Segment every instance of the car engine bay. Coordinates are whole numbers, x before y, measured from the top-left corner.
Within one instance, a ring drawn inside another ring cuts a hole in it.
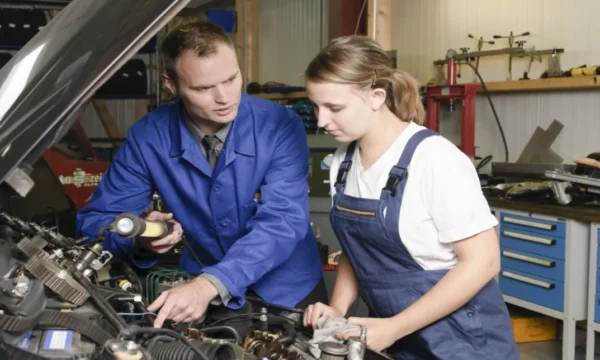
[[[273,306],[250,294],[242,309],[232,310],[222,306],[211,305],[203,318],[194,323],[178,324],[168,320],[161,329],[152,327],[155,314],[149,313],[146,306],[164,290],[186,281],[191,276],[175,268],[154,268],[143,274],[135,271],[124,261],[113,256],[102,248],[103,234],[99,233],[95,239],[75,239],[64,236],[50,228],[4,213],[0,213],[0,329],[3,349],[10,359],[78,359],[161,360],[252,359],[295,360],[316,358],[310,350],[311,330],[302,327],[302,310]],[[386,358],[365,348],[366,340],[363,333],[361,337],[352,338],[345,343],[341,341],[324,343],[319,346],[320,359],[343,359]]]

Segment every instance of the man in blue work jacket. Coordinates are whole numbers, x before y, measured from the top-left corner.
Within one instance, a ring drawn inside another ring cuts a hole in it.
[[[269,303],[289,307],[305,308],[308,304],[327,300],[318,251],[309,221],[307,173],[309,152],[302,120],[280,104],[242,94],[242,79],[233,43],[219,26],[206,22],[195,22],[181,25],[170,32],[161,45],[165,66],[164,83],[176,97],[145,116],[129,130],[127,138],[105,174],[87,207],[77,214],[77,225],[80,235],[93,237],[99,229],[124,212],[141,213],[149,203],[154,192],[160,193],[171,214],[150,213],[148,220],[175,220],[179,223],[171,234],[161,240],[125,239],[110,233],[104,244],[105,249],[117,255],[126,256],[138,267],[147,268],[155,264],[158,254],[165,253],[180,241],[184,231],[187,244],[181,255],[181,268],[198,275],[194,280],[162,293],[147,309],[158,313],[154,326],[161,327],[164,321],[189,322],[199,319],[212,301],[220,301],[233,310],[244,305],[246,291],[250,290]]]

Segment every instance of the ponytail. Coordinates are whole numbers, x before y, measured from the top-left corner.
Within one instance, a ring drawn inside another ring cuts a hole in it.
[[[389,92],[386,99],[386,104],[391,111],[399,118],[404,121],[413,122],[419,125],[423,125],[425,121],[425,110],[420,96],[417,82],[414,77],[405,72],[394,69],[390,81]]]

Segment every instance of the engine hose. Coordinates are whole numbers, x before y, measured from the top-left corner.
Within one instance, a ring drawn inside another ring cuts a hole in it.
[[[205,353],[195,346],[192,341],[180,333],[170,329],[158,328],[150,328],[131,326],[121,330],[120,335],[123,339],[127,339],[131,340],[137,336],[142,334],[161,335],[167,335],[171,336],[176,339],[190,348],[192,352],[196,354],[196,360],[209,360]]]
[[[204,333],[221,332],[227,332],[231,334],[234,338],[236,342],[236,344],[241,344],[241,337],[238,331],[232,327],[230,326],[222,325],[218,325],[216,326],[209,326],[201,328],[199,330]]]
[[[287,334],[283,336],[278,339],[279,343],[283,345],[289,345],[293,344],[296,338],[296,331],[294,327],[290,324],[286,322],[283,322],[280,324]]]
[[[154,346],[151,351],[151,355],[154,360],[200,360],[200,359],[189,346],[181,342],[172,342],[168,343],[159,343]],[[204,354],[210,360],[236,360],[236,354],[234,349],[230,344],[224,343],[208,343],[195,340],[191,340],[194,346]]]
[[[279,325],[285,330],[286,334],[278,339],[279,343],[283,345],[291,345],[295,341],[296,337],[296,331],[293,325],[287,321],[281,318],[272,316],[268,316],[268,321],[269,325]]]

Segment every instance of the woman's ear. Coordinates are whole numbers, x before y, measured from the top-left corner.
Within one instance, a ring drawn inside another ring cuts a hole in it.
[[[387,93],[386,93],[385,89],[381,88],[375,88],[370,91],[370,101],[371,107],[373,111],[379,110],[385,103]]]

